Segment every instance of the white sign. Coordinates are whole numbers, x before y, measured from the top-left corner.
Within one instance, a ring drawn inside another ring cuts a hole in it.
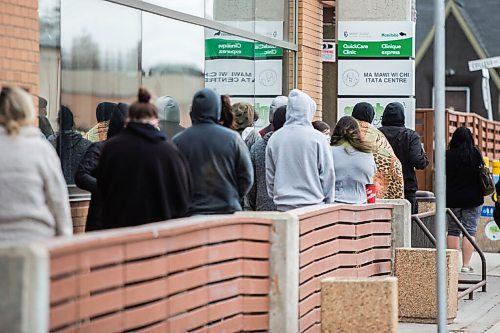
[[[338,95],[345,96],[415,96],[415,79],[414,81],[415,65],[414,60],[338,60]]]
[[[415,129],[415,98],[383,98],[385,97],[378,98],[338,98],[337,103],[337,119],[347,115],[352,115],[353,109],[356,104],[362,102],[370,103],[373,107],[375,112],[375,116],[372,124],[376,127],[382,126],[381,122],[384,109],[390,102],[398,102],[404,105],[405,111],[405,126],[412,129]]]
[[[335,42],[331,41],[323,41],[322,46],[322,62],[335,62],[336,60],[336,51]]]
[[[469,70],[471,71],[475,71],[483,69],[493,68],[500,67],[500,56],[495,57],[470,61],[468,62]]]
[[[215,60],[207,60],[205,64],[205,87],[213,89],[221,94],[237,95],[242,96],[258,95],[267,96],[265,95],[276,96],[282,94],[282,60],[261,60],[257,61],[240,59],[217,59]]]

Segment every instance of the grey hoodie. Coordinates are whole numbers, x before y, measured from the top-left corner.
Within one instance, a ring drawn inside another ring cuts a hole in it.
[[[266,150],[266,177],[268,194],[272,198],[279,212],[310,205],[334,202],[334,195],[335,177],[333,161],[328,144],[322,133],[314,129],[311,122],[316,109],[316,104],[308,95],[294,88],[289,95],[286,122],[283,128],[270,137]]]

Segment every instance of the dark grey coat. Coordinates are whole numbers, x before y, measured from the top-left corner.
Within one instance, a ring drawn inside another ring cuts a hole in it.
[[[246,201],[250,210],[261,211],[275,211],[276,207],[272,199],[267,195],[266,178],[266,174],[265,159],[267,143],[273,132],[269,132],[262,138],[255,142],[250,149],[250,155],[254,170],[254,183],[248,195]]]

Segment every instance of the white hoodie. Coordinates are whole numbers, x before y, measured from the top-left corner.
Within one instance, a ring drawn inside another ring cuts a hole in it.
[[[279,211],[284,211],[305,206],[323,203],[333,203],[335,199],[334,194],[335,178],[333,161],[329,147],[322,133],[313,128],[311,122],[316,110],[316,104],[308,95],[297,89],[293,89],[289,94],[285,126],[271,136],[266,149],[266,178],[268,194],[272,198]]]

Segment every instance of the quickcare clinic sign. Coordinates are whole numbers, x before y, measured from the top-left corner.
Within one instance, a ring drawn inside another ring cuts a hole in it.
[[[414,57],[415,49],[414,43],[415,23],[410,21],[338,21],[338,58],[345,58],[382,58],[386,57],[393,58],[410,58]]]

